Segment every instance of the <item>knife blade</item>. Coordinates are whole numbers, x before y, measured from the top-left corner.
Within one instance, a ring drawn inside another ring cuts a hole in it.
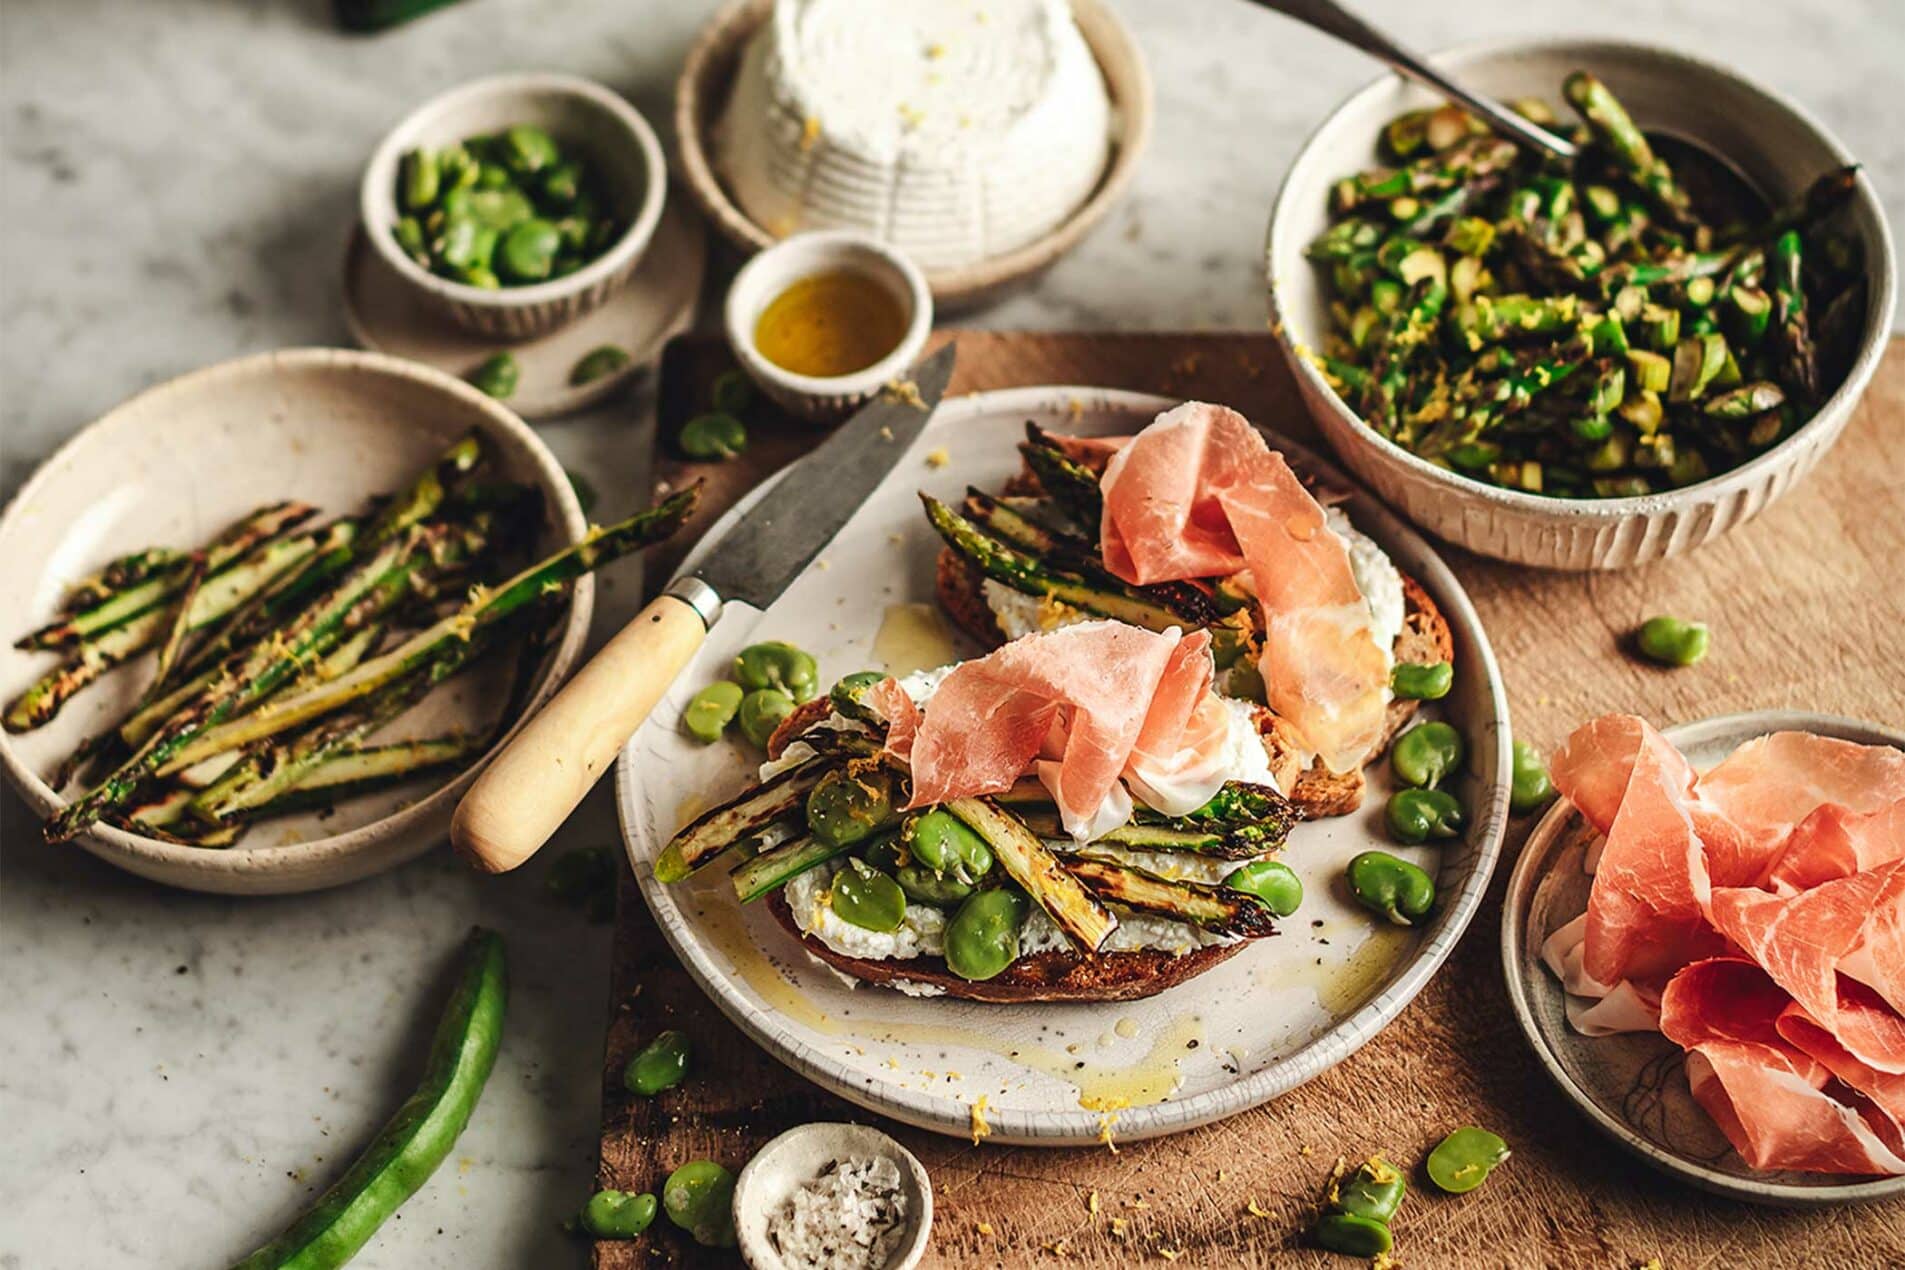
[[[832,539],[892,470],[929,421],[950,380],[956,351],[950,344],[866,405],[809,455],[795,463],[722,538],[702,564],[673,582],[507,740],[461,800],[451,824],[451,842],[466,860],[492,874],[513,869],[532,856],[560,826],[667,692],[704,642],[725,601],[738,600],[766,609]]]
[[[787,468],[784,475],[689,574],[724,602],[739,600],[765,610],[833,538],[885,478],[925,426],[943,396],[953,370],[957,347],[950,343],[914,368],[910,380],[895,382],[858,411],[826,441]],[[682,578],[667,590],[692,603],[695,588]],[[715,615],[696,605],[710,625]]]

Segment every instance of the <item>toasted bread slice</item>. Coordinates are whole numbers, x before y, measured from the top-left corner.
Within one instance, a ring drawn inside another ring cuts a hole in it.
[[[1193,977],[1235,955],[1247,941],[1203,947],[1181,955],[1160,950],[1116,951],[1097,955],[1052,951],[1024,955],[992,979],[976,982],[954,975],[940,958],[871,959],[846,956],[801,931],[782,893],[777,891],[765,898],[771,912],[807,952],[844,974],[878,985],[906,984],[941,990],[947,996],[992,1003],[1084,1001],[1097,1002],[1136,1000],[1154,995]]]
[[[1360,770],[1334,774],[1317,762],[1303,771],[1286,723],[1268,710],[1258,711],[1258,724],[1278,783],[1310,819],[1349,814],[1361,805],[1365,781]],[[946,547],[936,561],[936,591],[941,607],[963,631],[990,649],[1004,643],[1006,638],[984,596],[982,573]],[[1392,653],[1397,663],[1451,661],[1454,647],[1451,628],[1426,590],[1414,578],[1402,574],[1406,617]],[[1384,734],[1369,759],[1378,756],[1418,710],[1417,701],[1396,698],[1388,707]]]

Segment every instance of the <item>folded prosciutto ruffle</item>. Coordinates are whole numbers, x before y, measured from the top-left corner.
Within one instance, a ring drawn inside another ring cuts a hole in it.
[[[1228,776],[1222,759],[1229,726],[1228,708],[1210,691],[1213,672],[1208,633],[1152,632],[1113,621],[1080,623],[1012,641],[984,657],[960,664],[938,685],[923,713],[893,679],[877,684],[869,701],[889,722],[887,749],[911,764],[914,807],[1006,791],[1030,769],[1049,788],[1069,834],[1082,841],[1126,822],[1132,809],[1124,781],[1143,791],[1168,782],[1184,805],[1158,807],[1171,815],[1196,809],[1216,793]]]
[[[1101,550],[1108,570],[1134,585],[1248,574],[1263,612],[1265,637],[1259,661],[1269,704],[1333,772],[1360,768],[1383,733],[1392,650],[1378,645],[1367,600],[1358,586],[1346,544],[1326,523],[1324,512],[1287,465],[1241,414],[1221,406],[1189,401],[1164,414],[1110,456],[1102,480]]]
[[[1905,753],[1798,733],[1778,733],[1751,741],[1703,776],[1649,725],[1633,716],[1608,716],[1578,728],[1551,765],[1555,784],[1602,835],[1586,914],[1552,936],[1543,956],[1573,994],[1599,1002],[1583,1009],[1571,998],[1569,1017],[1594,1034],[1645,1027],[1647,1013],[1633,1004],[1659,1001],[1659,1030],[1687,1050],[1692,1092],[1753,1167],[1851,1173],[1905,1173]]]
[[[1905,1173],[1905,1161],[1885,1140],[1873,1121],[1895,1135],[1898,1125],[1851,1090],[1836,1098],[1827,1091],[1835,1078],[1832,1069],[1783,1036],[1779,1022],[1792,1008],[1784,992],[1758,967],[1745,959],[1715,958],[1690,965],[1674,977],[1662,999],[1661,1032],[1687,1051],[1689,1083],[1693,1094],[1746,1162],[1756,1168],[1854,1174]]]

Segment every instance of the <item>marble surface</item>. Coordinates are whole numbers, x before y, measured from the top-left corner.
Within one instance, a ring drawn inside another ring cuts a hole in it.
[[[440,852],[379,879],[319,896],[239,901],[162,891],[73,852],[41,848],[28,813],[9,791],[0,811],[0,1269],[222,1264],[269,1236],[331,1180],[407,1089],[462,931],[479,921],[508,935],[515,987],[506,1046],[479,1111],[448,1164],[359,1257],[363,1267],[563,1266],[582,1262],[557,1223],[587,1194],[592,1174],[609,934],[543,899],[544,860],[500,880],[474,877]],[[711,5],[703,0],[627,5],[604,0],[470,0],[394,33],[363,40],[334,32],[323,0],[176,0],[138,6],[98,0],[8,0],[0,27],[0,496],[9,494],[62,439],[133,391],[199,365],[274,346],[344,343],[337,275],[360,165],[377,137],[415,100],[476,74],[552,67],[598,77],[664,120],[674,69]],[[1151,61],[1159,88],[1158,134],[1130,199],[1036,289],[975,318],[986,325],[1048,328],[1254,327],[1264,319],[1257,263],[1264,218],[1285,163],[1327,107],[1373,73],[1355,54],[1235,0],[1118,0]],[[1905,62],[1905,11],[1890,0],[1812,0],[1744,6],[1716,0],[1480,0],[1456,7],[1364,0],[1361,9],[1419,46],[1552,29],[1648,36],[1719,58],[1801,99],[1869,165],[1897,225],[1905,222],[1905,131],[1897,127],[1897,67]],[[643,487],[650,401],[642,388],[609,406],[542,428],[556,452],[605,491],[604,515],[627,508]],[[557,840],[557,848],[616,841],[612,803],[598,790]],[[627,568],[610,576],[597,634],[627,615],[638,581]]]

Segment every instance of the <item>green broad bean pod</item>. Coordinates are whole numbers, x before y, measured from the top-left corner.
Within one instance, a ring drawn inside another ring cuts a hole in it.
[[[1398,779],[1408,786],[1423,788],[1435,787],[1450,774],[1459,770],[1466,756],[1466,748],[1460,732],[1449,723],[1433,720],[1415,727],[1398,738],[1391,747],[1391,767]]]
[[[1422,868],[1388,853],[1374,850],[1360,853],[1350,861],[1346,869],[1346,878],[1351,894],[1360,904],[1395,924],[1406,926],[1417,923],[1432,911],[1436,898],[1435,882]]]
[[[736,718],[745,695],[740,685],[727,681],[718,681],[704,687],[691,699],[682,716],[684,729],[696,739],[707,745],[720,740],[728,727]]]
[[[1391,671],[1391,689],[1394,696],[1405,699],[1426,700],[1438,700],[1448,695],[1453,683],[1453,665],[1446,662],[1431,663],[1397,663]]]
[[[1242,865],[1225,876],[1222,882],[1224,886],[1250,894],[1262,901],[1279,917],[1287,917],[1296,912],[1303,899],[1304,890],[1301,880],[1289,866],[1277,860],[1259,860]]]
[[[634,1194],[612,1189],[597,1191],[588,1201],[580,1214],[580,1224],[587,1233],[598,1239],[630,1240],[641,1236],[653,1221],[659,1206],[655,1196],[649,1193]]]
[[[1702,660],[1708,652],[1710,637],[1707,625],[1662,615],[1647,619],[1635,634],[1636,647],[1647,659],[1672,667],[1688,667]]]
[[[623,1072],[624,1085],[631,1092],[649,1098],[679,1084],[686,1076],[691,1056],[691,1043],[686,1034],[678,1029],[669,1029],[658,1034],[630,1059]]]
[[[1387,802],[1385,816],[1390,832],[1399,842],[1414,845],[1433,839],[1449,839],[1457,836],[1466,821],[1460,802],[1451,794],[1439,789],[1410,789],[1398,790]]]
[[[790,644],[779,641],[769,641],[749,645],[736,656],[733,666],[733,677],[745,690],[780,689],[801,703],[811,700],[818,692],[818,667],[813,656]]]
[[[671,1222],[688,1233],[698,1244],[708,1247],[734,1247],[737,1241],[732,1215],[732,1206],[735,1178],[732,1172],[717,1162],[699,1160],[682,1165],[670,1174],[663,1185],[662,1204]]]
[[[1021,933],[1030,908],[1026,896],[1014,890],[995,888],[977,892],[961,904],[945,929],[945,957],[950,971],[970,981],[983,981],[995,977],[1018,959]]]

